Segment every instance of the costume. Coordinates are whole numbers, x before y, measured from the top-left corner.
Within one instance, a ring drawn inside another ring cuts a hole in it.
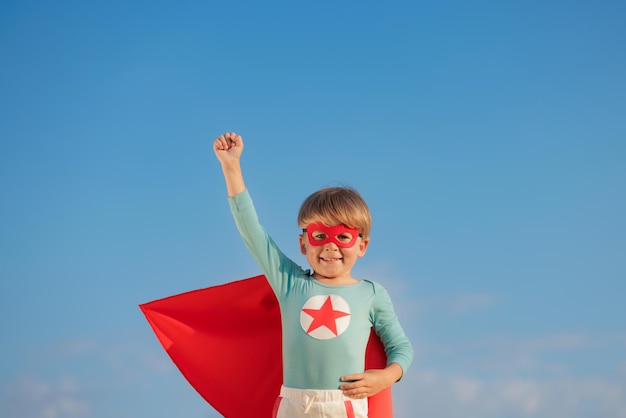
[[[269,283],[276,281],[261,275],[251,278],[176,295],[139,305],[165,350],[185,377],[201,396],[226,418],[271,418],[281,391],[283,380],[282,348],[291,349],[281,329],[281,309],[286,312],[286,306],[279,307],[277,297]],[[309,305],[297,307],[296,314],[300,311],[300,332],[315,343],[331,342],[349,331],[358,322],[353,318],[363,307],[353,306],[353,298],[343,293],[354,287],[361,296],[370,288],[370,295],[358,303],[377,305],[376,299],[389,300],[384,289],[372,282],[364,282],[342,289],[331,286],[315,287],[319,292]],[[413,354],[407,339],[408,350],[389,350],[387,360],[381,340],[371,331],[365,336],[366,346],[358,368],[345,371],[311,369],[304,361],[321,361],[324,368],[334,365],[322,363],[324,359],[335,355],[331,351],[315,354],[319,359],[313,357],[299,362],[296,367],[320,382],[331,380],[332,389],[338,389],[340,375],[356,373],[363,370],[384,368],[388,362],[397,361],[405,372]],[[272,255],[268,271],[299,271],[307,281],[315,281],[276,248],[259,225],[249,196],[246,192],[230,200],[238,224],[252,231],[262,231],[267,250],[261,251]],[[368,398],[369,418],[392,418],[391,387]],[[246,243],[257,243],[256,235],[243,234]],[[381,332],[381,337],[394,342],[393,332]],[[290,382],[304,379],[301,372],[296,372]],[[384,316],[374,315],[384,326]],[[286,282],[284,289],[293,289]],[[363,331],[364,325],[358,325],[359,330]],[[398,338],[400,347],[404,338]],[[347,310],[343,302],[349,302]],[[349,356],[357,356],[353,350]],[[302,281],[299,273],[297,281]]]
[[[283,345],[283,385],[290,388],[335,390],[339,388],[341,376],[365,371],[365,351],[372,326],[386,348],[387,364],[394,362],[399,364],[405,373],[411,363],[413,354],[412,348],[397,319],[390,299],[385,289],[377,283],[365,279],[351,286],[327,286],[314,279],[309,270],[304,270],[283,254],[260,224],[250,196],[247,190],[228,199],[237,226],[248,249],[263,271],[278,300],[281,310]]]
[[[141,309],[163,347],[182,374],[204,399],[226,418],[272,418],[275,402],[281,391],[282,377],[281,332],[280,309],[275,296],[264,275],[188,292],[141,304]],[[369,418],[389,418],[393,417],[390,387],[368,398]],[[366,369],[378,369],[386,366],[386,358],[382,344],[376,335],[372,332],[366,351]],[[245,393],[245,403],[241,400]]]

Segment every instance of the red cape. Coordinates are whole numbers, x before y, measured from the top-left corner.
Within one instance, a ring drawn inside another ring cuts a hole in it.
[[[251,278],[172,296],[140,305],[141,309],[164,348],[184,376],[203,398],[226,418],[270,418],[275,400],[279,393],[282,382],[281,320],[278,302],[265,277],[261,275]],[[393,416],[392,410],[391,387],[369,398],[369,418],[389,418]],[[373,331],[366,349],[365,369],[386,367],[386,358],[382,344]]]

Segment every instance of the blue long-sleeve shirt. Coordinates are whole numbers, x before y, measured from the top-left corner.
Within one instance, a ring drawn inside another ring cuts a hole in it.
[[[283,384],[288,387],[304,389],[338,389],[341,376],[364,372],[365,352],[372,326],[383,343],[389,364],[395,361],[405,373],[413,359],[413,349],[398,321],[387,291],[378,283],[366,279],[347,286],[328,286],[314,279],[309,273],[283,254],[260,224],[248,190],[228,199],[238,229],[248,249],[263,271],[278,300],[281,312],[283,344]]]

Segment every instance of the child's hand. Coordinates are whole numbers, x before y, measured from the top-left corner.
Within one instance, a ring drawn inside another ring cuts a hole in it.
[[[402,377],[402,370],[401,366],[394,362],[389,365],[384,369],[376,369],[368,370],[363,373],[343,376],[341,380],[351,382],[340,386],[340,388],[346,396],[357,399],[365,398],[373,395],[391,386]]]
[[[244,147],[242,137],[234,132],[228,132],[219,136],[214,142],[214,151],[218,159],[222,165],[239,161],[241,155]]]
[[[340,388],[346,396],[357,399],[369,397],[392,385],[393,381],[389,382],[388,376],[385,370],[369,370],[363,373],[350,375],[342,377],[342,381],[349,381],[352,383],[343,384]]]

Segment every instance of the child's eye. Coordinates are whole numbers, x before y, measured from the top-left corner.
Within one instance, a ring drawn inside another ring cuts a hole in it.
[[[327,235],[323,233],[315,233],[314,232],[313,237],[316,241],[322,241],[327,238]]]
[[[337,239],[342,242],[350,242],[352,239],[352,235],[348,234],[341,234],[337,236]]]

